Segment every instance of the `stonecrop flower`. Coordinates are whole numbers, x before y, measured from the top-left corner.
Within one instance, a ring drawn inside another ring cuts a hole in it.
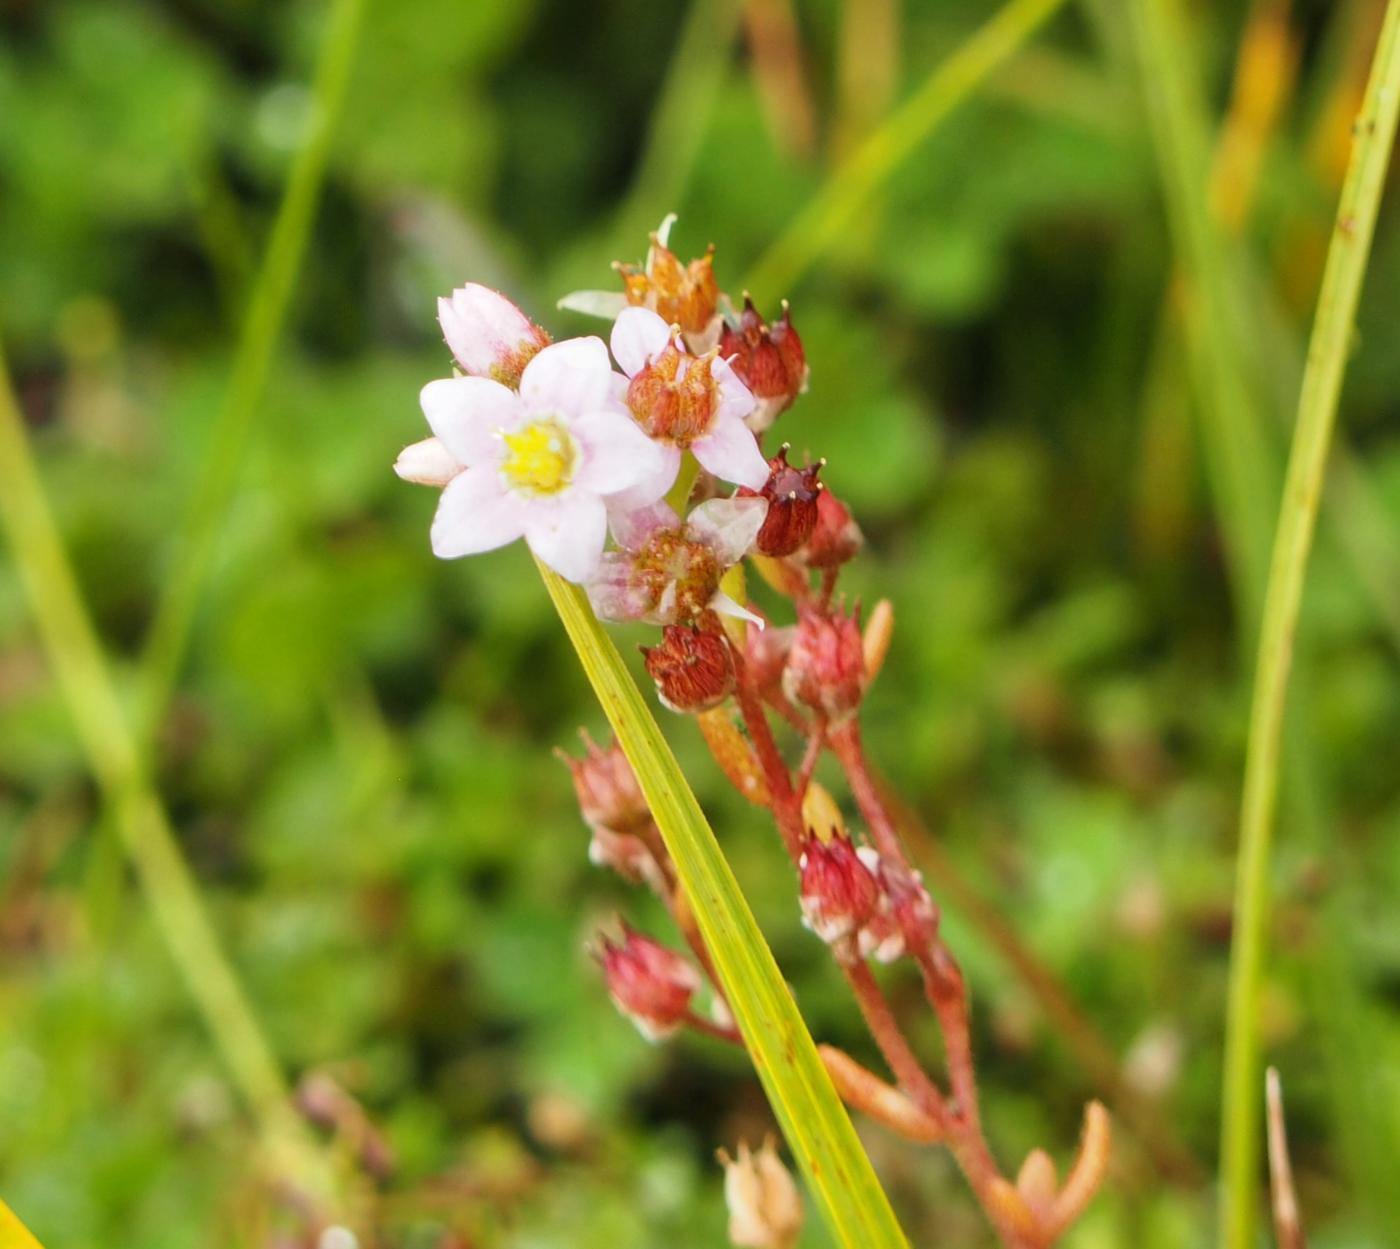
[[[607,535],[609,497],[626,491],[633,502],[653,502],[666,490],[657,471],[661,453],[613,397],[621,380],[612,370],[605,344],[595,337],[566,340],[540,349],[523,368],[518,391],[490,378],[471,376],[431,381],[423,389],[420,402],[434,437],[405,449],[395,467],[403,478],[444,487],[431,530],[432,549],[439,558],[454,558],[498,548],[523,536],[535,555],[562,576],[577,583],[587,580],[598,566]]]
[[[533,357],[551,342],[549,334],[528,318],[522,310],[504,295],[480,284],[469,283],[451,292],[451,297],[438,299],[438,318],[445,340],[462,372],[472,376],[488,377],[514,388],[518,386],[524,369]]]
[[[719,589],[722,575],[748,553],[767,513],[768,502],[760,497],[713,499],[694,508],[683,522],[665,501],[627,512],[612,512],[612,533],[620,549],[605,552],[585,588],[596,615],[605,620],[642,620],[659,624],[696,623],[709,610],[744,618],[762,627],[763,619],[742,607]]]
[[[629,380],[624,400],[637,423],[659,446],[663,458],[654,480],[648,480],[640,493],[658,497],[675,481],[685,449],[691,451],[701,466],[720,479],[758,490],[767,482],[770,468],[745,420],[754,407],[755,398],[726,361],[713,350],[699,356],[689,353],[678,336],[658,314],[640,306],[622,310],[611,332],[612,354]],[[627,504],[642,505],[647,499],[629,496]]]

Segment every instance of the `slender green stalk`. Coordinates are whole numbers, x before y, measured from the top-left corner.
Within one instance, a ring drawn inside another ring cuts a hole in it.
[[[882,1249],[906,1246],[906,1241],[753,915],[691,789],[608,634],[598,622],[581,591],[540,565],[540,572],[597,697],[635,771],[662,834],[746,1046],[788,1142],[836,1242],[847,1249]]]
[[[138,733],[143,747],[148,743],[177,677],[223,520],[237,483],[244,450],[260,404],[305,251],[324,176],[335,124],[341,110],[366,0],[333,0],[312,88],[309,132],[294,161],[243,321],[230,381],[209,437],[201,474],[183,525],[184,540],[159,600],[143,657]]]
[[[271,1163],[319,1196],[330,1192],[329,1179],[307,1130],[289,1106],[284,1078],[215,934],[163,808],[146,775],[141,756],[53,518],[4,366],[0,355],[0,519],[48,655],[60,683],[89,763],[106,799],[125,850],[134,865],[158,929],[218,1047],[236,1087],[256,1121]]]
[[[1400,0],[1390,0],[1359,119],[1324,275],[1307,360],[1267,586],[1257,660],[1241,812],[1240,862],[1235,903],[1222,1110],[1222,1246],[1226,1249],[1253,1249],[1256,1234],[1260,1149],[1258,1008],[1268,921],[1271,843],[1291,661],[1306,573],[1353,326],[1400,109]]]
[[[763,296],[785,293],[840,236],[894,170],[915,151],[931,132],[1064,4],[1064,0],[1011,0],[931,73],[919,89],[897,109],[834,172],[822,188],[751,271],[746,286]]]

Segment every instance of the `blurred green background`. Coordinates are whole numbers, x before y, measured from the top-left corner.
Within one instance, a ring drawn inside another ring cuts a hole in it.
[[[763,1134],[770,1118],[743,1055],[699,1039],[651,1049],[609,1005],[584,943],[615,909],[669,936],[657,910],[590,866],[567,774],[549,750],[600,718],[522,547],[446,565],[427,551],[433,498],[388,471],[400,446],[423,435],[417,388],[448,370],[432,299],[469,278],[504,288],[559,335],[597,328],[552,306],[568,289],[606,286],[671,208],[683,257],[716,242],[719,280],[735,293],[847,158],[995,9],[983,0],[695,0],[688,6],[517,0],[369,0],[295,296],[212,549],[177,687],[155,733],[154,777],[220,935],[289,1078],[329,1075],[361,1105],[378,1136],[356,1190],[385,1246],[641,1249],[725,1244],[716,1147]],[[1006,1166],[1040,1142],[1069,1157],[1084,1099],[1103,1095],[1119,1113],[1115,1171],[1068,1245],[1154,1249],[1212,1243],[1224,987],[1255,586],[1225,555],[1243,517],[1216,455],[1223,412],[1201,352],[1224,361],[1247,411],[1234,465],[1267,485],[1270,527],[1305,342],[1354,114],[1383,7],[1373,0],[1180,3],[1184,57],[1142,39],[1127,0],[1067,3],[859,201],[852,221],[758,296],[767,311],[791,295],[813,382],[780,429],[855,507],[870,542],[848,588],[893,599],[899,628],[866,717],[873,752],[937,837],[930,879],[970,978],[990,1134]],[[285,181],[318,115],[309,87],[331,7],[322,0],[0,0],[0,316],[13,380],[48,490],[121,690],[130,695],[155,606],[190,535],[247,300]],[[7,548],[0,558],[0,1191],[48,1245],[281,1246],[315,1243],[293,1194],[261,1173],[248,1120],[121,854]],[[1310,580],[1285,780],[1263,1040],[1283,1074],[1304,1216],[1316,1246],[1400,1244],[1400,680],[1399,220],[1383,212],[1343,404],[1343,440]],[[872,1054],[823,948],[798,925],[790,873],[772,831],[726,787],[689,722],[664,720],[817,1036]],[[866,1139],[914,1244],[971,1247],[991,1240],[949,1161],[870,1129]],[[1159,72],[1179,75],[1178,122],[1200,125],[1203,148],[1175,174],[1147,108]],[[1181,194],[1213,184],[1210,252],[1178,255]],[[911,972],[889,986],[933,1051]],[[1005,957],[1008,932],[1032,955],[1035,975]],[[1046,1014],[1047,982],[1074,1018]]]

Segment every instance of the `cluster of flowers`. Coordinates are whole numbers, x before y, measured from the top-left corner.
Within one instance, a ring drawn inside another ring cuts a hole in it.
[[[888,603],[877,604],[866,623],[835,594],[841,569],[864,545],[850,512],[820,478],[826,461],[791,463],[787,444],[768,456],[761,446],[767,430],[808,386],[806,355],[786,304],[778,321],[766,324],[747,295],[739,308],[719,289],[710,252],[684,265],[668,247],[668,217],[641,266],[619,265],[622,292],[577,292],[560,305],[612,318],[611,336],[554,341],[506,297],[471,284],[439,302],[439,319],[459,374],[425,386],[421,404],[433,436],[406,449],[395,464],[400,477],[443,489],[431,533],[433,551],[444,559],[492,549],[523,537],[538,560],[585,589],[598,617],[660,625],[659,642],[642,650],[662,704],[695,717],[714,759],[743,796],[770,811],[798,877],[802,922],[830,947],[899,1085],[891,1085],[830,1045],[820,1051],[843,1098],[917,1143],[948,1141],[1004,1242],[1019,1249],[1045,1249],[1065,1230],[1096,1187],[1107,1157],[1107,1116],[1094,1103],[1076,1166],[1062,1188],[1042,1150],[1015,1184],[1001,1175],[981,1134],[964,979],[940,934],[937,909],[909,860],[863,750],[857,714],[889,648],[894,617]],[[688,1029],[736,1043],[741,1040],[670,858],[630,765],[616,744],[603,748],[586,738],[583,758],[566,757],[590,836],[589,858],[661,897],[689,948],[690,958],[623,924],[595,950],[614,1002],[651,1041]],[[866,963],[913,962],[946,1041],[950,1090],[945,1094],[913,1054]],[[736,1245],[789,1249],[800,1225],[747,1154],[730,1170],[731,1186],[769,1194],[770,1218],[738,1218]],[[813,776],[825,752],[835,755],[869,831],[868,844],[849,835],[837,804]],[[792,606],[795,623],[775,627],[745,598],[742,561]],[[770,716],[806,743],[799,766],[785,762]],[[709,984],[709,1010],[696,1010],[696,996]]]

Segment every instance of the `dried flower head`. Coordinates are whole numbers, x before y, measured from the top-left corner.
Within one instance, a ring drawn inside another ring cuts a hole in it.
[[[755,492],[742,487],[737,493],[742,496],[759,495],[769,501],[768,513],[754,545],[760,554],[777,558],[791,555],[808,542],[817,525],[819,496],[825,491],[818,475],[825,461],[799,469],[788,464],[789,444],[784,444],[769,462],[769,476],[763,487]]]
[[[721,1150],[717,1156],[725,1169],[725,1198],[729,1214],[728,1233],[731,1244],[741,1249],[792,1249],[800,1234],[804,1219],[802,1203],[795,1182],[778,1157],[772,1141],[768,1139],[758,1151],[751,1151],[745,1143],[739,1143],[736,1159]]]
[[[716,706],[731,694],[735,685],[735,668],[728,644],[722,635],[692,626],[667,625],[664,630],[661,645],[643,649],[646,670],[656,683],[659,698],[665,706],[678,713],[698,713]]]
[[[698,973],[683,957],[623,923],[623,941],[619,945],[603,937],[597,956],[606,978],[609,995],[620,1011],[629,1017],[647,1040],[659,1041],[673,1034],[688,1016],[692,996],[700,984]]]
[[[619,744],[614,740],[605,748],[598,745],[584,729],[579,731],[586,752],[581,759],[556,749],[556,756],[569,768],[582,816],[590,826],[601,826],[618,833],[633,833],[649,825],[652,817],[634,772]]]
[[[747,293],[737,327],[726,326],[720,338],[719,349],[758,401],[746,421],[755,433],[762,433],[806,390],[810,371],[800,337],[792,326],[789,308],[785,300],[781,319],[771,326],[764,323]]]
[[[806,840],[799,863],[802,917],[804,925],[830,945],[838,958],[849,961],[858,955],[856,940],[859,933],[880,911],[883,895],[879,883],[848,838],[838,835],[825,840],[814,835]]]
[[[668,246],[669,233],[677,217],[671,213],[650,237],[651,242],[644,265],[640,267],[619,262],[613,266],[622,276],[627,303],[654,311],[668,323],[678,325],[693,350],[704,351],[713,346],[721,325],[718,307],[720,292],[713,270],[714,246],[710,246],[704,256],[683,265]]]

